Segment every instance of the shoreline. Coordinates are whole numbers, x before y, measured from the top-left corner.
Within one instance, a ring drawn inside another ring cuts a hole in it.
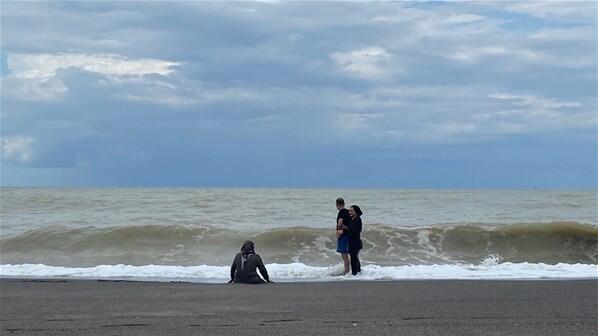
[[[299,263],[282,264],[271,263],[266,265],[271,278],[279,282],[320,282],[428,280],[531,280],[598,279],[598,264],[569,264],[499,263],[492,259],[489,263],[476,265],[460,264],[421,265],[386,266],[364,265],[362,274],[355,276],[341,276],[342,266],[338,264],[328,267],[312,266]],[[165,265],[144,265],[138,266],[118,264],[114,265],[100,265],[89,267],[74,267],[52,266],[41,264],[2,264],[0,268],[0,278],[44,278],[128,280],[151,281],[178,281],[198,283],[214,283],[229,281],[230,266],[219,266],[201,265],[187,266]]]
[[[445,278],[399,279],[359,279],[341,278],[341,277],[329,279],[271,279],[276,283],[292,284],[301,283],[336,283],[355,282],[359,283],[400,282],[419,282],[466,281],[476,282],[480,281],[503,282],[535,282],[558,281],[598,281],[598,276],[592,277],[536,278]],[[0,276],[0,282],[5,280],[10,281],[27,281],[52,282],[53,280],[60,281],[88,281],[111,282],[157,283],[182,283],[207,285],[218,284],[227,284],[229,279],[197,278],[165,278],[121,277],[72,277],[50,276],[46,277],[34,276]]]
[[[46,278],[1,278],[0,283],[2,333],[14,335],[112,335],[116,334],[139,335],[234,335],[276,335],[287,334],[310,335],[395,335],[399,334],[412,335],[593,335],[598,328],[598,279],[570,280],[402,280],[380,281],[282,282],[266,285],[250,285],[210,283],[133,281],[129,280],[90,280]]]

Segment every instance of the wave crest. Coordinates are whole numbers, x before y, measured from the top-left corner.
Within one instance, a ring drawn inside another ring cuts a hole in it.
[[[245,238],[254,240],[259,253],[269,262],[280,263],[300,262],[320,266],[335,264],[339,260],[335,250],[335,238],[332,230],[301,227],[282,228],[258,232],[246,232],[196,225],[139,225],[105,228],[89,227],[77,229],[59,226],[31,230],[15,236],[0,239],[0,256],[3,264],[45,264],[67,266],[91,266],[103,264],[119,264],[142,265],[148,264],[171,265],[196,265],[200,264],[217,265],[228,264]],[[411,264],[427,264],[484,263],[488,256],[497,256],[500,262],[560,263],[574,263],[598,264],[598,226],[574,222],[553,222],[549,223],[515,223],[508,225],[494,225],[473,223],[457,224],[441,224],[423,227],[408,228],[377,224],[366,225],[362,236],[364,248],[361,253],[363,261],[385,266],[391,266]]]

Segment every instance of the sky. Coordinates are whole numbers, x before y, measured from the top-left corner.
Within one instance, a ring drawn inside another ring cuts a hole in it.
[[[221,187],[526,189],[531,188],[595,189],[597,185],[597,2],[298,2],[276,1],[221,2],[75,2],[37,2],[1,1],[1,186],[125,187]]]

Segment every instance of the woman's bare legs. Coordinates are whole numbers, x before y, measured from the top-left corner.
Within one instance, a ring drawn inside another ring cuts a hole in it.
[[[348,274],[350,271],[350,263],[349,254],[345,253],[341,253],[341,256],[343,260],[344,268],[344,274]]]

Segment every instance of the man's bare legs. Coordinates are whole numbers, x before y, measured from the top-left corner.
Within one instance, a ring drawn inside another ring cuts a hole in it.
[[[350,271],[350,263],[349,254],[345,253],[341,253],[341,256],[343,260],[344,268],[344,274],[348,274]]]

